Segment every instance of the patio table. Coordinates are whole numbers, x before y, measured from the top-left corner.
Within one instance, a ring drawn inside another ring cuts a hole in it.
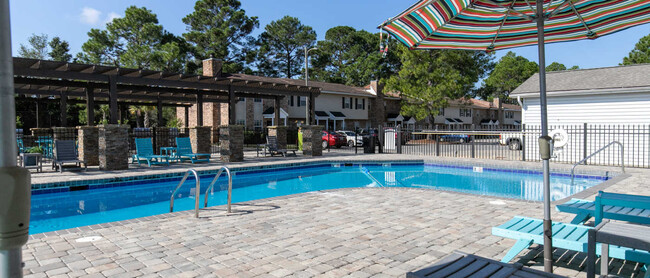
[[[609,252],[609,244],[643,250],[650,250],[650,226],[623,223],[617,222],[612,222],[605,220],[595,228],[588,231],[588,237],[587,278],[595,278],[596,243],[601,243],[601,276],[607,277],[608,272]]]

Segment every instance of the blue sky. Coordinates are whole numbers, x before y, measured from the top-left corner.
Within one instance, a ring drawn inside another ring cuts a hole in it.
[[[156,13],[160,22],[166,30],[179,35],[186,31],[181,19],[192,11],[194,4],[194,0],[111,0],[107,1],[87,0],[10,0],[11,10],[12,38],[13,52],[16,56],[19,45],[25,43],[31,33],[44,33],[51,37],[58,36],[70,42],[73,54],[80,51],[80,47],[87,39],[86,33],[92,28],[102,28],[112,17],[121,16],[129,5],[144,6]],[[346,25],[376,33],[376,26],[388,18],[397,14],[410,6],[415,0],[400,1],[395,0],[240,0],[248,15],[259,17],[260,28],[255,31],[256,36],[265,25],[286,15],[297,17],[305,24],[314,27],[320,40],[329,28],[341,25]],[[625,30],[621,32],[596,39],[547,45],[547,65],[556,60],[568,66],[578,65],[582,68],[591,68],[618,65],[641,37],[650,34],[650,25],[646,24]],[[537,48],[533,46],[511,49],[516,53],[537,62]],[[508,50],[501,50],[496,53],[498,57],[504,55]]]

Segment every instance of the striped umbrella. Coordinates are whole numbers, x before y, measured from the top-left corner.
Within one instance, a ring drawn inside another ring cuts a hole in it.
[[[537,44],[539,57],[540,102],[542,135],[539,139],[540,151],[544,172],[544,263],[545,271],[552,272],[552,243],[550,199],[550,182],[549,165],[550,153],[541,150],[552,149],[548,135],[546,94],[545,55],[544,42],[550,43],[586,39],[593,39],[634,26],[650,22],[650,0],[421,0],[403,12],[379,26],[411,49],[457,49],[490,51]]]

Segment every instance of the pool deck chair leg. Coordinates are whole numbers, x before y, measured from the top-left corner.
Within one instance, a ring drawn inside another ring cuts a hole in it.
[[[571,221],[570,223],[573,224],[580,224],[585,222],[591,218],[593,216],[589,213],[578,213]]]
[[[533,244],[533,240],[521,239],[520,238],[508,252],[501,261],[501,262],[506,263],[510,262],[513,259],[520,253],[524,250],[531,246]]]

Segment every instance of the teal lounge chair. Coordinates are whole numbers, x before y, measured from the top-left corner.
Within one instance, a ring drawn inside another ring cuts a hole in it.
[[[543,220],[532,218],[516,216],[513,219],[497,227],[493,227],[492,232],[493,235],[518,240],[501,261],[507,263],[517,256],[520,252],[526,249],[533,244],[543,244]],[[553,222],[552,228],[553,234],[553,247],[587,253],[588,249],[588,231],[594,227],[564,223],[560,222]],[[609,245],[609,257],[645,263],[646,274],[646,278],[650,277],[647,267],[650,262],[650,251]],[[596,249],[596,254],[600,256],[600,244]]]
[[[602,218],[626,221],[643,224],[650,224],[650,196],[645,196],[622,194],[604,192],[600,191],[595,201],[591,201],[579,199],[573,199],[563,204],[556,206],[556,209],[561,212],[576,214],[576,217],[570,223],[575,224],[584,223],[592,217],[596,217],[595,206],[599,199],[603,202],[603,210],[601,220],[596,220],[596,225],[601,222]]]
[[[142,160],[147,162],[148,166],[162,164],[169,165],[169,157],[161,155],[155,155],[154,152],[152,142],[152,138],[135,138],[135,142],[137,154],[134,155],[134,160],[138,162],[139,166]]]
[[[193,164],[197,162],[209,162],[210,154],[193,153],[191,145],[190,139],[186,137],[177,137],[176,140],[177,147],[176,152],[176,156],[181,160],[190,160]]]

